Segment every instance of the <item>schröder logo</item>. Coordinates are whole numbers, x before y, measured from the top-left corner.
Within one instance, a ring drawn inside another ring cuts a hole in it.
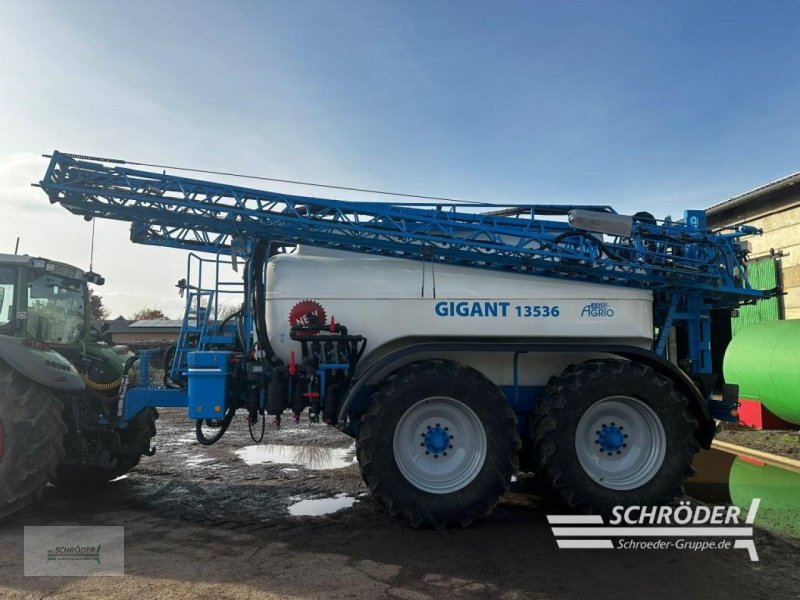
[[[614,316],[614,310],[607,302],[594,302],[584,306],[581,312],[581,317],[602,317],[609,318]]]
[[[74,576],[78,577],[95,576],[124,576],[124,526],[24,526],[24,576]]]
[[[618,506],[612,509],[610,522],[606,526],[601,515],[548,515],[548,522],[551,526],[559,548],[568,549],[664,550],[671,549],[695,551],[746,549],[752,562],[759,560],[753,540],[753,524],[760,502],[760,498],[753,498],[743,525],[739,522],[740,510],[737,506],[714,506],[694,505],[689,502],[682,502],[677,506]],[[639,538],[653,538],[645,541]]]
[[[47,561],[58,560],[87,561],[85,560],[100,562],[100,553],[101,545],[95,546],[59,546],[48,550],[47,557]]]

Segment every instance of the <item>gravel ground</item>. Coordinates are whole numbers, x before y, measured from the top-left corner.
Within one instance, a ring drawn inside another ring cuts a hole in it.
[[[253,444],[240,418],[219,444],[205,448],[196,443],[192,426],[179,411],[162,411],[157,439],[159,452],[126,477],[94,491],[47,488],[43,501],[0,525],[0,599],[210,598],[223,599],[288,598],[536,598],[596,598],[599,590],[618,598],[798,598],[800,578],[796,567],[800,544],[757,530],[756,543],[761,561],[752,564],[743,550],[719,552],[558,550],[545,516],[565,510],[537,491],[535,479],[521,474],[492,516],[466,529],[439,531],[410,529],[403,521],[387,516],[368,495],[355,463],[352,440],[323,425],[287,426],[267,433],[268,441],[279,446],[242,451]],[[126,529],[126,577],[60,578],[22,576],[23,525],[60,525],[64,524],[124,525]],[[315,510],[316,504],[302,501],[332,498],[344,509],[319,516],[294,516],[292,512]],[[284,463],[247,464],[278,453]]]

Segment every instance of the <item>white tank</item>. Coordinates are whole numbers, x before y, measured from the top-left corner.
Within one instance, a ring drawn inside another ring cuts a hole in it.
[[[651,293],[646,291],[520,274],[438,264],[433,267],[428,261],[391,258],[301,246],[293,253],[273,256],[269,261],[267,320],[270,342],[278,355],[286,362],[293,350],[299,355],[300,345],[289,338],[291,325],[308,318],[309,311],[328,324],[332,318],[346,326],[350,333],[364,335],[368,340],[365,356],[402,346],[404,338],[439,340],[463,337],[524,338],[530,341],[604,341],[650,348],[653,334]],[[547,357],[528,355],[520,371],[522,384],[538,384],[577,358],[572,356]],[[509,359],[495,355],[463,357],[457,359],[476,367],[500,385],[510,385],[513,375]]]

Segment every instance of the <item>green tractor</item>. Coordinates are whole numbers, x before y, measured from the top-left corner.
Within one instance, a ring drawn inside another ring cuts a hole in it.
[[[156,410],[148,408],[122,427],[118,425],[120,390],[126,385],[135,385],[136,357],[126,346],[115,345],[108,331],[90,328],[87,283],[101,285],[104,280],[99,275],[46,259],[0,253],[0,518],[10,514],[36,500],[48,482],[57,485],[97,485],[117,478],[137,465],[142,455],[152,455],[151,441],[155,433]]]

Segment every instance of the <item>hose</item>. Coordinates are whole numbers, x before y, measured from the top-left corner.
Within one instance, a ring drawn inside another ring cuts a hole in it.
[[[112,382],[103,384],[95,381],[89,378],[87,374],[82,373],[81,376],[83,380],[87,387],[95,391],[108,391],[116,388],[120,386],[123,382],[123,378],[121,377]]]
[[[170,376],[172,368],[177,352],[177,344],[172,344],[163,352],[162,359],[162,370],[164,371],[163,382],[164,387],[173,388],[180,388],[181,386],[171,380]]]
[[[251,257],[254,294],[254,304],[253,308],[255,320],[256,337],[260,347],[265,355],[265,359],[273,367],[284,366],[283,362],[275,353],[269,342],[266,324],[266,290],[264,272],[269,248],[265,242],[259,240],[256,244]]]
[[[230,407],[225,416],[221,421],[219,429],[213,437],[207,439],[202,430],[202,426],[205,419],[196,419],[196,437],[199,443],[206,445],[211,445],[220,440],[227,430],[231,423],[236,411],[236,408]]]
[[[261,430],[259,438],[257,440],[253,432],[252,421],[248,417],[248,428],[251,439],[257,444],[260,444],[263,439],[265,434],[266,422],[266,417],[265,413],[260,415],[261,421]]]

